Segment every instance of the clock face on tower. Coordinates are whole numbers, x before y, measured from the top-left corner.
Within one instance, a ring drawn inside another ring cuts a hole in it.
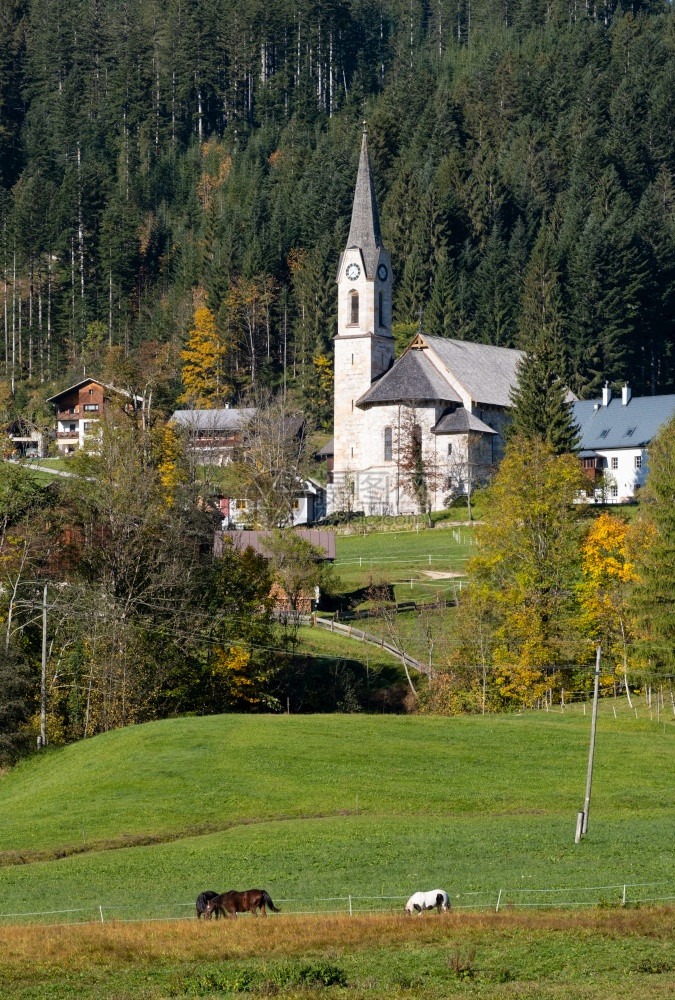
[[[378,268],[378,276],[381,281],[385,281],[388,275],[388,271],[386,265],[382,263]]]
[[[350,263],[346,269],[346,274],[347,278],[351,281],[355,281],[359,277],[360,273],[360,268],[358,264],[354,263]]]

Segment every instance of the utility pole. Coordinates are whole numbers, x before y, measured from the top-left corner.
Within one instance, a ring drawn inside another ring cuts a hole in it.
[[[41,677],[41,707],[39,744],[40,748],[46,747],[46,679],[47,657],[47,599],[48,587],[45,582],[43,590],[42,623],[42,654]]]
[[[596,661],[594,681],[594,690],[588,767],[581,834],[586,834],[588,826],[588,818],[590,803],[596,730],[599,690],[600,665],[601,655],[601,645],[598,643],[596,651]]]

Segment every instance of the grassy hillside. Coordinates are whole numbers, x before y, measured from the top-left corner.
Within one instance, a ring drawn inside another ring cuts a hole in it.
[[[30,864],[11,864],[0,869],[0,913],[85,907],[76,917],[90,919],[95,908],[104,903],[110,916],[179,915],[200,890],[261,882],[282,900],[348,895],[403,895],[422,884],[441,883],[468,905],[489,901],[493,896],[464,897],[464,893],[508,889],[514,902],[532,901],[516,889],[675,881],[672,847],[672,757],[675,728],[605,711],[600,717],[593,805],[588,839],[573,845],[574,822],[583,796],[589,719],[580,714],[444,719],[390,716],[226,716],[172,720],[117,731],[31,759],[0,779],[0,845],[5,861],[30,860],[32,851],[60,852],[86,841],[88,853]],[[634,891],[643,897],[668,895],[663,887]],[[556,901],[588,900],[582,893],[556,897]],[[144,838],[166,841],[141,846]]]

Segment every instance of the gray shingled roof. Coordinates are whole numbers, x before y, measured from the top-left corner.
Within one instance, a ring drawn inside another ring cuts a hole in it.
[[[355,402],[362,409],[371,405],[396,403],[417,400],[435,400],[460,403],[461,399],[455,390],[427,357],[424,350],[410,349]]]
[[[243,426],[256,412],[254,408],[244,408],[240,409],[230,408],[216,408],[208,409],[175,410],[170,421],[193,432],[198,431],[229,430],[233,431],[240,430]]]
[[[428,336],[423,334],[423,338],[470,396],[473,401],[507,407],[511,406],[510,393],[517,383],[517,366],[523,352],[517,350],[453,339]]]
[[[638,448],[647,446],[662,426],[675,416],[675,394],[631,398],[625,406],[619,397],[610,399],[609,405],[596,407],[600,400],[581,400],[573,403],[573,413],[581,432],[580,448],[585,451],[613,448]]]
[[[432,429],[433,434],[459,434],[471,431],[486,434],[496,434],[497,432],[462,406],[450,413],[443,415]]]
[[[331,438],[324,446],[315,453],[317,457],[330,457],[334,455],[334,438]]]
[[[351,223],[346,248],[356,247],[361,249],[364,261],[366,276],[373,280],[382,243],[378,212],[367,143],[367,136],[365,130],[363,136],[353,204]]]

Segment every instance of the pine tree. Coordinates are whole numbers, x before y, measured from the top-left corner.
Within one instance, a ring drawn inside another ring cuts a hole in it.
[[[579,433],[566,398],[565,369],[562,341],[562,310],[557,269],[554,262],[552,237],[548,228],[543,223],[526,276],[520,338],[525,347],[525,353],[518,366],[518,384],[511,394],[513,408],[511,432],[529,438],[539,438],[551,446],[557,455],[575,451],[578,447]]]
[[[485,251],[475,273],[476,299],[476,321],[480,342],[501,346],[511,346],[513,338],[513,315],[514,297],[508,262],[507,250],[502,238],[499,226],[494,225],[485,247]]]
[[[425,332],[433,336],[456,337],[458,319],[457,314],[456,291],[456,284],[452,266],[446,255],[442,255],[436,270],[431,297],[423,319],[423,327]]]
[[[182,377],[184,391],[178,400],[198,408],[212,408],[221,405],[230,393],[224,379],[224,362],[226,347],[216,330],[215,318],[210,309],[203,305],[196,308],[194,314],[194,327],[190,332],[186,347],[181,353],[183,362]]]
[[[426,268],[423,256],[415,246],[407,259],[400,284],[395,295],[396,314],[400,320],[411,322],[418,318],[426,303],[428,290]]]

